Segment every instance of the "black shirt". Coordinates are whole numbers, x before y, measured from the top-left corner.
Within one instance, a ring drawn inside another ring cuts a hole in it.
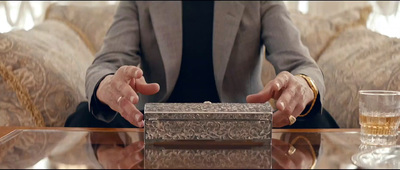
[[[207,101],[216,102],[220,102],[219,96],[216,88],[213,67],[212,45],[213,33],[214,1],[182,1],[182,12],[183,46],[181,66],[179,76],[174,89],[167,102],[202,102]]]
[[[214,10],[214,1],[182,1],[182,22],[183,36],[182,61],[179,76],[173,91],[167,102],[175,102],[179,103],[190,102],[199,102],[210,101],[215,103],[220,101],[216,88],[213,68],[212,51],[213,26]],[[114,112],[111,108],[99,101],[95,92],[92,97],[92,108],[91,112],[96,113],[101,112],[103,116],[109,116],[105,119],[110,119],[116,115],[106,114]],[[100,80],[94,89],[96,93],[99,83],[103,80]]]

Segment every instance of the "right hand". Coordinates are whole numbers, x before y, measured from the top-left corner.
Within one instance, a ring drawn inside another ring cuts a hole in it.
[[[139,68],[135,66],[123,66],[118,69],[114,75],[109,75],[104,78],[100,83],[98,89],[96,93],[97,98],[103,103],[108,105],[112,109],[117,112],[128,121],[132,124],[138,127],[144,127],[143,114],[136,108],[134,104],[137,104],[139,100],[137,93],[140,93],[146,95],[152,95],[156,93],[161,89],[158,83],[152,83],[148,84],[143,76],[143,71]],[[118,100],[121,96],[121,98],[118,102]]]
[[[297,147],[295,151],[292,155],[288,154],[288,151],[291,145],[290,144],[280,140],[276,139],[272,139],[272,168],[275,169],[310,169],[310,168],[315,160],[313,160],[312,154],[310,150],[309,151],[306,145],[299,145],[302,147]]]
[[[99,163],[106,169],[143,169],[143,156],[144,142],[142,141],[138,141],[136,142],[131,144],[125,147],[121,147],[117,145],[100,145],[97,151],[97,155]]]

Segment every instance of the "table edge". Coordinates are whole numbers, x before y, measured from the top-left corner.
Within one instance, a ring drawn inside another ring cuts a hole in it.
[[[6,127],[1,127],[0,130],[4,130],[6,131],[4,135],[1,136],[4,136],[16,130],[57,130],[76,131],[99,131],[112,132],[119,131],[140,132],[144,132],[144,128],[96,128],[88,127],[90,128],[82,127],[35,127],[15,126],[10,126]],[[310,133],[317,132],[358,132],[361,130],[358,128],[333,128],[329,129],[272,129],[272,133],[294,132],[312,132]]]

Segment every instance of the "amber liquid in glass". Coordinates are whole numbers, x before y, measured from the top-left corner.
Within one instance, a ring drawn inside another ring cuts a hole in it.
[[[360,115],[360,122],[363,133],[374,135],[396,135],[397,131],[397,128],[400,121],[400,116],[392,116],[382,117],[366,115]]]
[[[376,115],[383,115],[381,114],[370,114],[366,115],[360,115],[361,134],[361,140],[364,144],[377,145],[391,145],[396,144],[397,138],[397,132],[398,128],[397,128],[400,122],[400,116],[396,115],[392,115],[378,116]]]

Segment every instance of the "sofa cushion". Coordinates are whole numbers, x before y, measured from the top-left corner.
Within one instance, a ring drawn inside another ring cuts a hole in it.
[[[359,98],[358,91],[364,89],[400,90],[400,39],[392,38],[371,31],[364,27],[357,27],[345,31],[335,39],[321,56],[318,63],[324,74],[326,88],[325,101],[325,107],[332,115],[336,120],[340,127],[345,128],[359,128],[358,117],[358,100]]]
[[[353,27],[359,25],[366,26],[367,19],[372,10],[372,6],[366,6],[364,7],[359,7],[339,12],[333,15],[326,17],[322,17],[316,16],[309,14],[304,14],[298,11],[291,11],[291,17],[296,27],[300,30],[302,42],[308,47],[311,55],[317,62],[319,57],[319,56],[328,45],[331,40],[335,38],[336,35],[347,28]]]
[[[85,6],[81,5],[61,5],[56,3],[48,6],[45,16],[45,20],[58,20],[63,22],[69,26],[78,33],[85,42],[88,47],[92,52],[92,53],[96,53],[101,47],[103,43],[103,39],[105,35],[112,23],[114,14],[117,8],[118,4],[108,5]]]
[[[74,112],[79,102],[86,100],[84,84],[86,70],[94,58],[78,35],[67,26],[61,22],[57,21],[46,21],[28,31],[21,30],[0,34],[0,67],[0,87],[1,94],[0,101],[0,126],[63,126],[68,115]]]

